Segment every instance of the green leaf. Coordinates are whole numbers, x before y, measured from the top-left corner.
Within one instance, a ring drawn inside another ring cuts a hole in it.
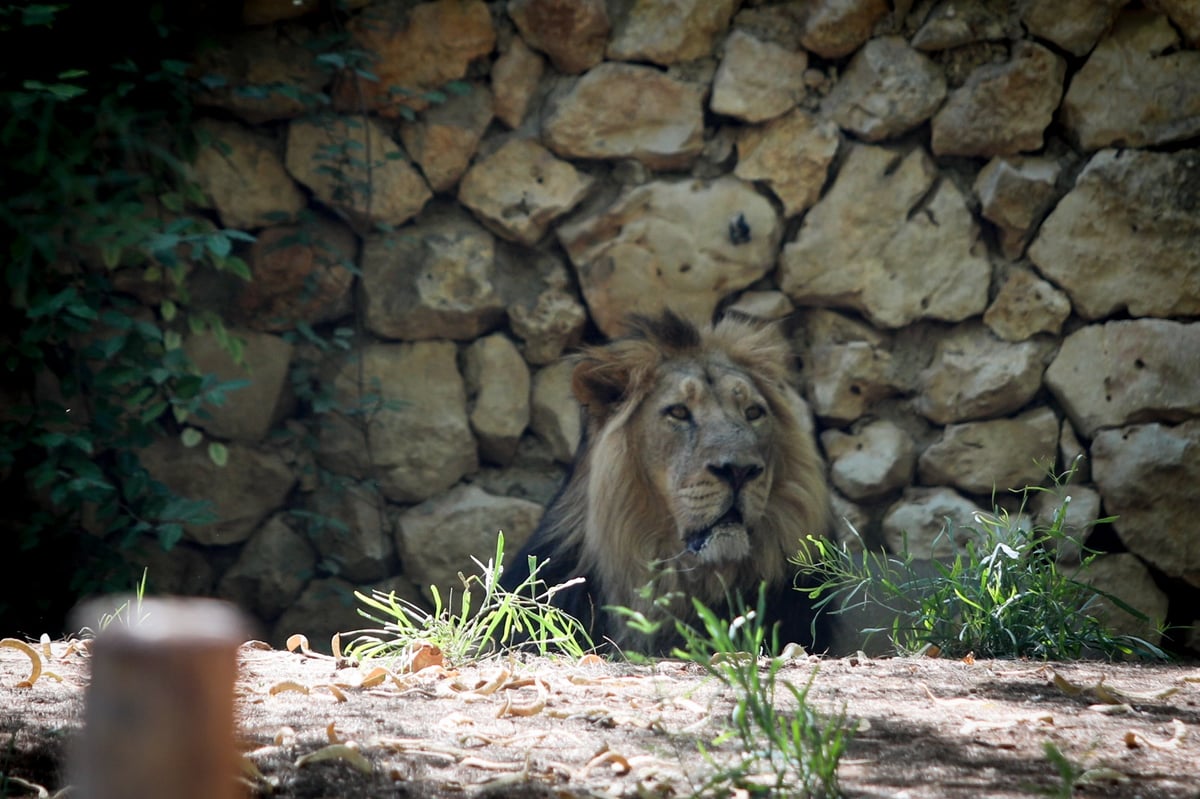
[[[223,258],[229,255],[232,250],[232,242],[223,234],[218,232],[207,237],[206,242],[206,246],[213,255],[219,258]]]
[[[199,444],[203,439],[203,434],[195,428],[191,427],[187,427],[181,433],[180,438],[185,447],[191,448]]]
[[[172,321],[176,317],[177,307],[173,301],[169,299],[162,300],[160,307],[160,311],[163,319],[168,322]]]
[[[208,445],[208,454],[211,461],[219,467],[224,467],[228,461],[228,451],[225,445],[219,442],[213,442]]]
[[[163,335],[163,346],[167,351],[179,349],[182,345],[182,337],[177,331],[171,330],[166,330]]]

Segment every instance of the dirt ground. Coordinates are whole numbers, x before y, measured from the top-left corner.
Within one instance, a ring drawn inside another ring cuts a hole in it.
[[[696,665],[674,661],[639,666],[587,658],[582,663],[511,657],[462,667],[436,663],[417,672],[385,674],[328,657],[274,650],[253,641],[239,647],[236,710],[247,793],[284,797],[688,797],[715,768],[698,753],[699,742],[721,763],[734,756],[734,742],[712,743],[727,727],[732,699]],[[809,702],[823,712],[844,712],[854,732],[839,772],[842,793],[852,797],[1026,797],[1039,794],[1108,797],[1200,797],[1200,664],[1153,665],[850,657],[839,659],[802,656],[785,665],[782,676],[799,685],[812,679]],[[40,677],[28,686],[32,659],[17,648],[0,648],[0,796],[51,795],[67,786],[66,754],[81,731],[90,655],[63,642],[52,644]],[[1081,777],[1070,791],[1044,749],[1051,742]]]

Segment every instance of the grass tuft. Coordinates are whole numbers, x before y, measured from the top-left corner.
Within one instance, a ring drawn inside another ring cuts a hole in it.
[[[345,650],[347,656],[357,659],[402,657],[416,644],[430,644],[438,647],[449,661],[459,663],[482,659],[518,647],[525,647],[542,655],[560,653],[577,658],[594,648],[583,624],[551,603],[555,594],[579,582],[581,578],[550,587],[536,578],[542,564],[531,564],[530,577],[513,591],[507,591],[500,586],[504,548],[503,533],[497,536],[495,555],[486,564],[472,557],[480,572],[469,576],[458,573],[464,589],[456,597],[452,594],[444,599],[435,585],[430,587],[435,601],[432,611],[395,596],[394,592],[373,591],[370,596],[356,591],[355,595],[366,608],[359,608],[359,614],[379,624],[378,628],[354,631],[356,637]]]

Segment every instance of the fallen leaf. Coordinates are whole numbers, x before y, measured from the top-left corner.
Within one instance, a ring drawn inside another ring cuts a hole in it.
[[[16,688],[29,688],[36,682],[42,672],[42,661],[36,650],[28,644],[17,639],[7,638],[0,640],[0,648],[13,648],[27,655],[31,661],[31,671],[29,676],[16,684]]]
[[[352,742],[332,744],[296,759],[295,766],[299,768],[317,762],[332,760],[341,760],[356,769],[364,773],[370,774],[373,769],[372,765],[359,750],[358,745]]]

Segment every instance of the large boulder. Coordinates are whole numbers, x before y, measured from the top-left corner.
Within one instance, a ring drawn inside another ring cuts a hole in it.
[[[1067,292],[1077,313],[1087,319],[1097,319],[1126,308],[1132,316],[1175,316],[1200,314],[1200,216],[1197,212],[1196,186],[1200,184],[1200,148],[1167,153],[1108,149],[1095,154],[1077,179],[1074,188],[1063,198],[1042,225],[1038,236],[1029,249],[1029,257],[1043,274]]]
[[[557,98],[543,125],[544,140],[549,148],[564,157],[591,159],[632,158],[652,169],[678,169],[690,165],[702,150],[704,125],[702,102],[706,87],[676,79],[653,68],[631,64],[604,63],[590,70],[564,95]]]
[[[289,525],[285,514],[275,514],[246,541],[232,566],[222,575],[217,587],[217,595],[232,602],[262,620],[273,620],[297,599],[316,565],[316,556],[307,538]]]
[[[881,523],[882,534],[888,551],[897,554],[907,551],[917,560],[942,560],[951,558],[960,551],[968,536],[975,536],[977,520],[983,509],[950,488],[907,488],[901,498],[889,507]]]
[[[391,573],[394,566],[395,554],[390,520],[388,516],[386,499],[376,490],[367,485],[359,485],[349,481],[329,480],[310,497],[306,517],[308,539],[316,549],[325,569],[357,584],[381,579]]]
[[[1062,405],[1078,430],[1089,439],[1100,429],[1147,421],[1181,421],[1200,413],[1200,324],[1146,319],[1121,321],[1083,327],[1067,337],[1045,375],[1046,385]]]
[[[851,499],[859,500],[877,497],[907,485],[912,479],[915,456],[915,446],[911,436],[895,423],[884,420],[875,420],[848,434],[831,429],[821,435],[821,443],[830,462],[831,480],[838,489]]]
[[[261,441],[281,414],[282,403],[286,395],[293,345],[278,336],[250,331],[233,331],[242,342],[240,358],[235,358],[216,336],[208,332],[189,336],[184,343],[184,352],[201,373],[214,376],[221,383],[242,382],[241,386],[223,393],[222,404],[204,406],[205,415],[195,414],[187,421],[217,436],[250,443]]]
[[[808,58],[803,50],[788,49],[767,41],[762,41],[740,30],[730,34],[724,45],[724,54],[714,79],[710,107],[716,113],[736,117],[748,122],[760,122],[777,117],[794,108],[805,96],[807,91],[804,76]]]
[[[607,48],[607,57],[612,60],[650,62],[664,65],[693,60],[711,55],[718,37],[725,31],[740,0],[677,0],[668,4],[656,0],[635,0],[627,12],[616,19],[614,32]]]
[[[570,74],[582,73],[603,61],[611,27],[604,0],[511,0],[507,5],[507,11],[526,42],[533,48],[545,53],[559,71]]]
[[[305,207],[305,198],[285,169],[274,142],[270,137],[235,123],[215,120],[203,120],[195,126],[202,142],[192,167],[194,177],[217,211],[224,227],[240,229],[252,229],[291,219]]]
[[[470,423],[479,443],[481,458],[496,464],[507,465],[513,460],[521,437],[529,423],[531,380],[528,367],[514,344],[502,334],[497,333],[478,339],[467,348],[464,360],[464,374],[470,399]]]
[[[445,490],[477,468],[476,444],[468,423],[465,386],[457,367],[457,350],[452,342],[435,341],[410,344],[372,344],[347,357],[332,382],[334,409],[323,422],[318,433],[318,459],[326,469],[360,479],[377,479],[384,496],[396,502],[420,502]]]
[[[914,128],[930,118],[942,104],[947,90],[945,78],[940,68],[929,59],[911,48],[902,37],[886,36],[868,41],[851,60],[844,73],[823,101],[821,109],[840,126],[863,140],[873,142],[891,138]]]
[[[949,180],[939,180],[932,160],[920,148],[904,153],[876,146],[859,145],[852,147],[831,188],[807,214],[794,240],[786,245],[780,260],[779,286],[796,304],[849,308],[861,311],[877,324],[886,327],[902,327],[923,317],[957,322],[985,310],[991,267],[977,227],[960,191]]]
[[[840,138],[837,126],[799,108],[761,126],[747,126],[737,137],[738,162],[734,170],[735,176],[747,181],[762,181],[783,204],[785,216],[792,217],[805,211],[817,201],[826,182],[830,167],[839,148]]]
[[[1093,476],[1102,493],[1106,512],[1117,517],[1112,524],[1129,550],[1170,577],[1180,578],[1193,586],[1200,587],[1200,536],[1196,536],[1196,521],[1200,516],[1200,494],[1195,489],[1200,483],[1200,420],[1194,419],[1175,426],[1152,424],[1100,431],[1093,442],[1091,449]]]
[[[595,322],[604,333],[611,336],[623,331],[625,315],[632,312],[653,312],[666,307],[701,322],[710,320],[719,300],[764,276],[771,268],[781,233],[781,220],[768,200],[746,183],[730,176],[711,181],[657,181],[626,191],[608,207],[560,226],[558,236],[577,270],[582,291]]]
[[[924,451],[919,460],[920,481],[927,485],[950,485],[973,494],[984,495],[1043,484],[1052,472],[1056,458],[1059,434],[1059,422],[1052,410],[1043,407],[1032,410],[1013,418],[950,425],[945,428],[940,438]]]
[[[415,120],[402,124],[400,130],[401,140],[407,152],[419,167],[434,192],[441,193],[451,190],[466,171],[476,153],[493,116],[493,98],[490,90],[478,84],[468,84],[464,90],[447,97],[446,101],[428,109]]]

